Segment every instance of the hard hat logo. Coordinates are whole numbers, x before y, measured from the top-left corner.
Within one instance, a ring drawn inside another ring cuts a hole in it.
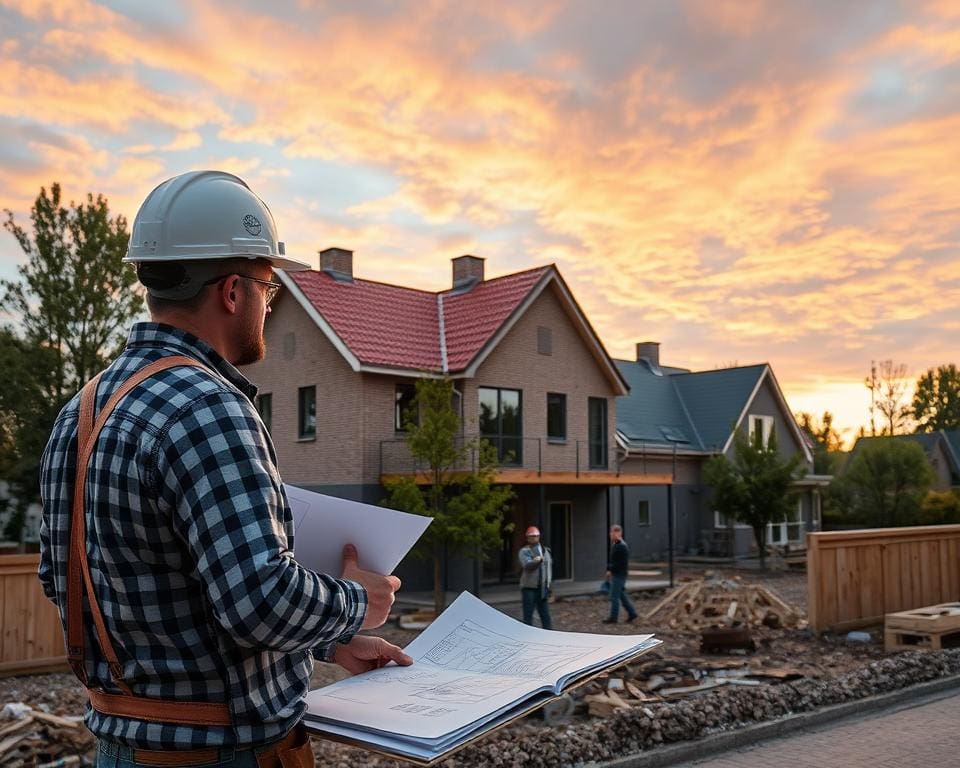
[[[262,230],[262,225],[259,219],[253,215],[249,214],[244,217],[242,222],[245,229],[251,236],[258,236]]]

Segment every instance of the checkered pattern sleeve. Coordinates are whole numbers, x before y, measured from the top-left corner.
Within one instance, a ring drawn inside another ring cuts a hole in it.
[[[169,513],[174,531],[181,538],[217,622],[241,646],[282,651],[314,649],[358,631],[366,610],[366,593],[361,585],[304,569],[293,559],[290,514],[272,455],[272,448],[252,404],[230,391],[218,391],[191,402],[172,418],[154,448],[155,482],[162,510]]]

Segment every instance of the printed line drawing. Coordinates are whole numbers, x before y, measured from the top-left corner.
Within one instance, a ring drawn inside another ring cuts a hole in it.
[[[449,669],[526,677],[546,677],[562,666],[595,651],[597,647],[575,647],[537,643],[521,642],[490,631],[473,621],[465,620],[449,634],[437,643],[423,658],[442,668]]]

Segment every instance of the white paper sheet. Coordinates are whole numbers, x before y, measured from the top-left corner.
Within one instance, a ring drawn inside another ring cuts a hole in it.
[[[587,669],[603,667],[610,659],[626,658],[647,645],[659,644],[651,635],[603,635],[549,631],[525,625],[492,608],[468,593],[462,593],[451,606],[404,650],[415,660],[411,667],[388,666],[308,693],[307,724],[322,722],[337,723],[387,737],[385,743],[396,741],[436,746],[497,717],[526,697],[547,691],[558,693],[564,680]],[[369,741],[378,744],[375,734]]]
[[[359,568],[385,575],[391,573],[432,522],[431,518],[316,493],[285,483],[285,489],[295,524],[294,556],[300,564],[315,571],[337,576],[342,573],[342,549],[348,543],[354,544],[358,551]]]

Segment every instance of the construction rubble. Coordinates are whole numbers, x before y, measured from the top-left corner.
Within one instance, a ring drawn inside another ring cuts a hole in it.
[[[81,716],[62,717],[48,712],[48,705],[40,704],[35,708],[20,702],[10,702],[0,707],[0,764],[5,768],[62,768],[92,764],[80,755],[94,749],[95,740],[91,733],[84,727]]]

